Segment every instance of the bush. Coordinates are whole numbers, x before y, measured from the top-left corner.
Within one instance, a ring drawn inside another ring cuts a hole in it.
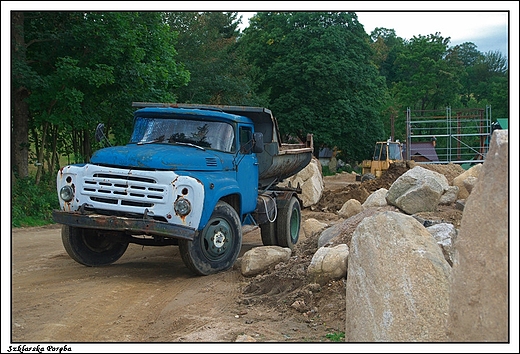
[[[336,174],[332,172],[331,172],[328,166],[322,166],[322,175],[325,176],[331,176]]]
[[[32,176],[22,179],[17,179],[13,185],[11,198],[12,202],[12,227],[16,227],[39,226],[53,223],[52,216],[52,209],[59,209],[59,204],[56,191],[54,176],[47,176],[43,178],[37,186],[35,183],[35,178]]]

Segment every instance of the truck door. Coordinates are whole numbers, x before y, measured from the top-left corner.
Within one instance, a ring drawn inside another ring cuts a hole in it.
[[[241,125],[239,127],[239,149],[238,159],[239,163],[237,167],[237,174],[236,178],[242,192],[243,199],[242,202],[242,213],[252,212],[256,207],[258,191],[258,180],[259,168],[256,154],[252,153],[253,139],[253,132],[252,127]]]

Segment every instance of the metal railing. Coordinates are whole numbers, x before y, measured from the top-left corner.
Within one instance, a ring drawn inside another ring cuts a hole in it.
[[[486,109],[460,109],[452,111],[451,107],[446,107],[444,111],[436,110],[412,110],[407,107],[406,116],[407,143],[406,148],[406,160],[412,160],[411,154],[414,143],[425,142],[431,142],[434,147],[438,160],[422,161],[424,163],[470,163],[485,159],[492,131],[491,126],[491,106],[486,106]]]

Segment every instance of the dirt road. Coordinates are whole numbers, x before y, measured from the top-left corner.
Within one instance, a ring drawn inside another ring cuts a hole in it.
[[[279,312],[269,307],[238,304],[238,299],[246,280],[237,269],[205,277],[193,276],[184,265],[176,246],[158,247],[144,247],[131,244],[121,259],[110,266],[94,268],[85,267],[73,261],[67,254],[62,246],[59,226],[12,229],[12,303],[11,342],[16,343],[59,343],[104,342],[234,342],[246,335],[259,342],[314,342],[327,341],[326,335],[332,328]],[[261,246],[261,239],[258,229],[245,233],[241,255],[252,247]]]

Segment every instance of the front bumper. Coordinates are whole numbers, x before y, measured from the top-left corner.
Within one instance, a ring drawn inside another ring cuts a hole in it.
[[[193,240],[196,230],[192,227],[177,225],[151,219],[135,219],[117,216],[108,216],[96,214],[82,214],[78,212],[67,212],[55,210],[52,213],[53,220],[57,223],[83,228],[122,231],[132,234],[143,234],[173,238]]]

